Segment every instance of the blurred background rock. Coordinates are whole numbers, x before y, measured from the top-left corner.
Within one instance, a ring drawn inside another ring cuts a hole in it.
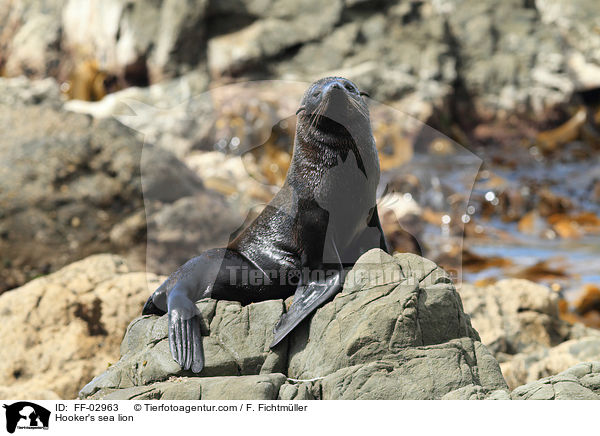
[[[549,359],[549,347],[587,336],[556,327],[558,322],[600,328],[600,6],[596,0],[395,0],[334,0],[329,2],[274,0],[0,0],[0,292],[20,293],[24,284],[96,253],[123,255],[130,270],[166,274],[204,249],[224,244],[263,208],[286,178],[295,128],[295,110],[307,83],[327,75],[344,75],[370,95],[372,122],[383,170],[378,212],[393,250],[419,252],[445,267],[470,295],[491,293],[508,304],[536,283],[548,292],[549,306],[539,311],[542,341],[532,349],[510,345],[514,332],[523,329],[521,307],[506,309],[521,321],[494,325],[505,333],[481,337],[500,361],[510,386],[562,371],[563,366],[532,368],[531,363]],[[140,309],[134,304],[122,320],[135,317]],[[486,302],[466,312],[503,304]]]

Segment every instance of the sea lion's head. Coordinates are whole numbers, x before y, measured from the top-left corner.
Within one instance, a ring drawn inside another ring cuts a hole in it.
[[[308,123],[312,127],[329,129],[334,124],[339,124],[348,130],[357,123],[369,122],[369,112],[367,104],[363,97],[366,93],[360,91],[358,87],[350,80],[340,77],[326,77],[315,82],[307,89],[297,112],[300,123]]]

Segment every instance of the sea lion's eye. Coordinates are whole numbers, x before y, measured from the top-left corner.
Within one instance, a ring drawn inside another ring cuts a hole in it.
[[[351,86],[353,85],[347,83],[345,86],[346,89],[351,92],[355,92],[356,91],[354,87],[355,86]]]
[[[318,97],[319,96],[321,92],[320,91],[317,91],[313,92],[312,96],[314,97]]]

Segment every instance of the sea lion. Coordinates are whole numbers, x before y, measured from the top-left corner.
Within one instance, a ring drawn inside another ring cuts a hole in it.
[[[299,323],[341,289],[345,272],[364,252],[376,247],[388,251],[377,212],[376,191],[380,176],[379,161],[371,128],[368,107],[363,95],[354,83],[341,77],[327,77],[314,82],[305,93],[299,108],[292,160],[283,186],[258,217],[225,248],[211,249],[188,261],[170,276],[147,301],[142,314],[169,314],[169,341],[172,355],[182,368],[200,372],[204,361],[199,325],[199,312],[194,303],[203,298],[238,301],[244,305],[270,299],[284,299],[294,294],[293,304],[276,326],[273,348]]]

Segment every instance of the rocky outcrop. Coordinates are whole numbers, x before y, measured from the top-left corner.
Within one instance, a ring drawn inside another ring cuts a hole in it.
[[[146,386],[126,388],[114,391],[108,390],[99,391],[90,397],[90,399],[100,398],[108,400],[115,399],[150,400],[154,399],[169,400],[195,400],[199,399],[208,400],[278,400],[278,393],[287,378],[282,374],[266,374],[264,375],[255,375],[232,377],[180,378],[174,377],[164,382],[153,383]]]
[[[600,400],[600,362],[587,362],[578,364],[559,374],[536,381],[517,388],[511,393],[511,399],[520,400]]]
[[[520,353],[500,364],[509,387],[515,388],[525,383],[531,383],[542,378],[551,376],[560,373],[568,368],[581,362],[600,361],[600,332],[592,330],[591,334],[580,339],[569,340],[554,347],[541,349],[530,353]]]
[[[472,388],[476,387],[486,394],[496,390],[506,389],[506,385],[495,360],[483,345],[477,341],[466,339],[454,339],[442,344],[425,347],[410,348],[369,363],[343,368],[325,377],[321,382],[322,399],[440,399],[466,387]]]
[[[575,86],[582,89],[600,87],[600,54],[597,49],[600,44],[600,35],[594,30],[598,24],[598,18],[595,13],[597,6],[595,2],[587,0],[565,4],[558,0],[536,0],[535,4],[540,16],[541,20],[545,25],[552,26],[566,43],[568,60],[567,65],[567,72],[574,81]]]
[[[132,132],[114,120],[93,121],[87,116],[59,111],[46,104],[22,105],[14,110],[0,110],[0,128],[4,132],[0,150],[0,235],[0,247],[2,270],[1,290],[17,286],[37,275],[44,274],[95,252],[110,251],[108,231],[117,222],[143,206],[139,167],[142,144]]]
[[[0,79],[0,104],[8,109],[0,111],[0,124],[3,134],[0,153],[0,292],[16,287],[41,274],[46,274],[70,263],[95,253],[110,252],[125,255],[141,269],[149,253],[148,267],[159,273],[169,273],[191,257],[208,248],[226,244],[230,236],[243,222],[243,218],[221,195],[206,188],[196,173],[174,154],[165,148],[156,145],[111,117],[94,119],[86,115],[65,111],[58,86],[53,80],[31,81],[22,78]],[[151,250],[146,252],[146,239]]]
[[[464,314],[460,300],[447,274],[431,261],[414,255],[398,255],[392,257],[378,250],[372,250],[360,258],[346,279],[343,292],[338,295],[332,303],[321,308],[312,318],[308,329],[300,330],[290,338],[289,376],[295,378],[312,378],[332,373],[340,369],[377,360],[411,347],[425,347],[465,337],[479,342],[479,336],[472,328],[468,317]]]
[[[463,283],[459,290],[466,312],[470,314],[473,323],[480,334],[483,341],[491,351],[497,355],[504,354],[513,355],[519,353],[550,347],[566,340],[571,335],[571,326],[558,318],[558,295],[545,286],[521,279],[506,279],[489,286],[481,287]]]
[[[594,0],[577,0],[566,5],[559,0],[495,0],[480,2],[475,0],[364,2],[329,2],[276,0],[260,2],[252,0],[187,2],[183,0],[169,0],[165,2],[120,0],[110,2],[67,0],[13,2],[3,0],[0,16],[0,47],[5,46],[6,59],[0,59],[7,75],[59,75],[59,70],[75,69],[84,62],[92,62],[98,72],[119,78],[120,86],[149,84],[184,74],[193,69],[207,81],[218,82],[243,79],[291,78],[306,81],[331,73],[343,74],[358,83],[379,101],[392,102],[403,111],[424,120],[437,113],[447,115],[449,104],[461,115],[506,117],[511,112],[543,114],[547,110],[568,101],[574,90],[599,86],[598,74],[600,70],[597,6]],[[71,85],[78,87],[77,78],[71,78]]]
[[[130,320],[139,313],[151,289],[156,288],[160,282],[156,275],[133,271],[122,258],[112,255],[96,255],[70,265],[51,275],[34,280],[22,287],[0,295],[0,312],[3,321],[0,327],[0,346],[3,350],[0,362],[0,397],[4,399],[24,398],[37,399],[73,399],[83,384],[118,360],[119,348],[123,333]]]
[[[299,2],[275,1],[260,8],[255,8],[255,13],[262,15],[261,19],[254,22],[238,31],[217,36],[208,41],[208,64],[209,70],[214,77],[239,73],[268,59],[272,59],[293,47],[307,42],[321,39],[330,33],[336,24],[340,21],[343,5],[341,0],[330,1],[326,4],[313,0],[306,0]],[[227,15],[239,14],[239,5],[231,5],[227,8],[221,7],[220,13]]]
[[[97,376],[80,391],[80,397],[100,399],[506,399],[590,399],[598,397],[599,362],[580,364],[575,360],[593,360],[599,346],[591,337],[568,341],[549,350],[546,357],[536,357],[538,364],[558,373],[564,364],[575,367],[517,388],[510,395],[497,361],[480,341],[448,276],[435,264],[413,254],[391,256],[374,249],[362,257],[348,277],[343,291],[320,309],[288,339],[271,351],[272,329],[290,301],[272,300],[241,307],[239,303],[206,299],[199,302],[206,368],[198,375],[183,371],[171,357],[168,344],[166,317],[144,316],[127,322],[138,314],[148,295],[164,278],[134,271],[122,258],[112,255],[95,255],[0,296],[0,312],[4,320],[0,335],[4,358],[0,364],[0,399],[72,399],[87,380]],[[551,366],[560,351],[565,355],[559,365]]]
[[[0,105],[9,108],[18,108],[25,106],[40,104],[50,106],[56,109],[60,108],[64,102],[58,85],[54,79],[48,78],[41,80],[29,80],[22,76],[14,78],[4,78],[0,79]]]
[[[559,318],[558,303],[559,295],[545,286],[521,279],[506,279],[489,286],[479,287],[463,283],[459,290],[466,312],[470,314],[474,326],[481,336],[482,340],[498,360],[509,387],[513,389],[520,385],[559,373],[580,362],[600,360],[600,331],[586,327],[579,323],[571,324]]]
[[[215,141],[211,134],[214,130],[214,117],[213,104],[208,95],[203,94],[208,83],[206,79],[195,70],[180,77],[146,87],[132,87],[109,94],[99,101],[92,102],[80,100],[71,100],[65,103],[64,108],[70,111],[88,114],[97,119],[115,117],[125,125],[142,134],[145,142],[154,144],[172,152],[180,159],[193,148],[212,148]]]
[[[81,398],[172,398],[179,395],[186,398],[232,398],[245,392],[243,398],[248,398],[249,392],[256,392],[256,398],[309,399],[388,399],[399,398],[434,399],[467,387],[484,396],[507,387],[496,361],[479,339],[462,307],[460,300],[448,275],[431,261],[409,254],[390,256],[375,248],[362,256],[348,276],[343,291],[316,312],[313,317],[273,350],[269,349],[273,328],[287,306],[280,300],[266,301],[242,307],[236,302],[201,300],[197,305],[202,314],[202,328],[206,365],[198,376],[182,370],[169,354],[166,317],[146,316],[134,320],[129,326],[121,347],[122,358],[81,390]],[[220,383],[229,386],[220,397],[211,387]],[[244,392],[240,384],[252,386]]]
[[[147,70],[146,80],[157,81],[176,74],[197,65],[202,58],[203,46],[206,31],[205,20],[206,1],[197,1],[190,3],[184,0],[168,0],[163,2],[119,0],[107,4],[102,1],[67,0],[62,12],[63,40],[64,49],[76,55],[92,57],[101,60],[101,68],[115,73],[124,74],[138,65],[141,72]]]
[[[64,0],[22,1],[0,0],[0,72],[10,76],[17,76],[23,74],[39,77],[46,77],[50,75],[57,75],[62,55],[61,48],[61,36],[62,24],[60,18],[61,10],[66,5]]]
[[[147,250],[146,265],[149,270],[157,271],[162,274],[168,274],[193,257],[200,253],[216,246],[225,246],[229,243],[231,236],[241,225],[243,220],[240,214],[224,200],[222,196],[213,192],[207,191],[194,196],[187,196],[169,204],[162,204],[151,213],[147,225]],[[201,223],[212,223],[210,226]]]

